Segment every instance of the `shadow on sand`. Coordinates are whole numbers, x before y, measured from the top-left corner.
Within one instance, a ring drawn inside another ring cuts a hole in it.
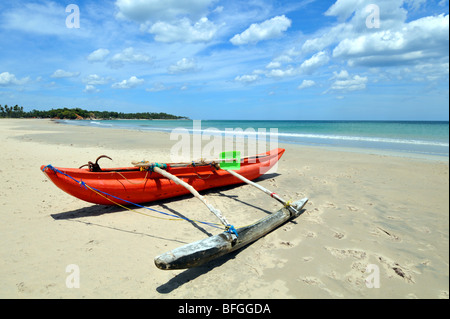
[[[117,206],[93,205],[92,206],[70,211],[55,214],[51,214],[51,217],[56,220],[64,220],[73,221],[96,226],[134,234],[148,236],[154,238],[175,242],[182,244],[188,244],[185,242],[169,238],[163,238],[149,234],[126,230],[115,227],[102,225],[83,220],[83,218],[100,216],[106,214],[112,214],[127,211],[127,209]],[[189,282],[203,275],[233,259],[242,251],[253,244],[249,244],[237,250],[197,267],[188,269],[177,275],[165,283],[155,289],[162,294],[168,294]],[[223,192],[242,186],[242,185],[234,185],[212,189],[202,192],[204,196],[210,196],[214,195],[221,196],[231,199],[253,209],[261,211],[267,214],[272,214],[273,212],[251,204],[241,200],[235,195],[228,195]],[[191,195],[184,195],[179,197],[153,202],[152,205],[158,205],[172,214],[184,219],[188,219],[188,217],[168,207],[167,204],[176,201],[182,201],[192,197]],[[275,173],[263,175],[253,181],[258,182],[277,177],[280,174]],[[212,236],[212,234],[206,230],[199,224],[193,221],[189,221],[193,226],[202,232],[207,236]],[[287,222],[296,224],[295,218]],[[305,210],[303,209],[299,217]]]
[[[211,271],[216,268],[221,266],[230,260],[234,259],[237,255],[248,247],[252,245],[255,241],[235,251],[222,256],[197,267],[188,269],[177,275],[166,283],[161,285],[155,289],[162,294],[167,294],[172,292],[187,283]],[[277,229],[287,223],[292,223],[297,224],[295,219],[302,215],[306,210],[302,209],[299,215],[283,224],[261,237],[264,237]]]

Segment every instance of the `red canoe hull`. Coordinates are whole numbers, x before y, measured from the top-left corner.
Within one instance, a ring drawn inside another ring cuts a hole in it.
[[[100,172],[92,172],[87,169],[61,168],[42,165],[41,169],[50,180],[63,191],[82,200],[92,203],[106,205],[140,203],[145,203],[188,194],[189,190],[155,172],[140,171],[136,167],[104,169]],[[186,167],[172,167],[169,166],[167,171],[191,185],[198,191],[242,183],[243,182],[224,170],[217,169],[210,165],[206,166]],[[286,150],[280,148],[245,159],[241,163],[241,167],[236,172],[250,180],[256,179],[275,165]]]

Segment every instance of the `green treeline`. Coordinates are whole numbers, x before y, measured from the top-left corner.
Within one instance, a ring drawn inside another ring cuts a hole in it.
[[[34,110],[27,112],[17,105],[10,107],[8,105],[0,106],[0,118],[48,118],[71,119],[185,119],[186,117],[172,115],[163,112],[157,113],[152,112],[136,113],[127,113],[108,111],[89,111],[78,108],[61,108],[48,110],[46,111]]]

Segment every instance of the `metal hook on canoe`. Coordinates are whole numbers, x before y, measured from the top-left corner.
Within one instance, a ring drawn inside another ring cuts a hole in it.
[[[88,166],[89,170],[89,171],[94,172],[98,172],[102,171],[98,163],[99,159],[103,158],[107,158],[111,160],[113,160],[108,156],[104,155],[100,155],[96,160],[95,163],[94,163],[90,161],[86,164],[83,165],[79,167],[80,169],[83,167]]]

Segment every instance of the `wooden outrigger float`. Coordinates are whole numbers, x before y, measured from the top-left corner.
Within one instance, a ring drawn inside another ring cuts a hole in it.
[[[291,204],[249,226],[236,229],[234,233],[226,231],[214,236],[180,247],[156,257],[154,261],[156,266],[160,269],[166,270],[191,268],[199,266],[207,262],[237,250],[251,243],[264,236],[285,223],[301,214],[302,209],[306,203],[308,199],[302,199]]]

